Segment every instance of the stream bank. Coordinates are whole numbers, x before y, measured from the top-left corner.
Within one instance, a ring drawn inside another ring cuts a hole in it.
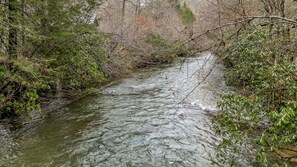
[[[2,166],[74,166],[210,166],[216,153],[216,147],[220,139],[213,133],[209,115],[216,113],[216,104],[220,99],[220,95],[233,89],[226,86],[222,78],[224,66],[216,63],[216,58],[207,52],[200,56],[186,59],[185,61],[177,60],[172,64],[163,65],[138,71],[129,77],[114,82],[98,90],[93,94],[80,99],[61,108],[51,114],[37,126],[27,130],[21,130],[13,136],[13,141],[17,146],[13,152],[0,161]],[[243,163],[247,162],[243,159]]]

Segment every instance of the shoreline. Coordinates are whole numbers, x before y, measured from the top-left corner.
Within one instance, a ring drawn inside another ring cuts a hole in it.
[[[140,72],[142,70],[151,68],[167,64],[172,64],[176,60],[174,59],[183,58],[181,59],[193,57],[191,53],[188,56],[182,56],[174,57],[170,63],[162,63],[140,67],[136,67],[130,70],[126,73],[121,74],[118,76],[108,79],[100,84],[91,86],[82,90],[76,91],[62,91],[58,93],[51,96],[45,96],[40,98],[41,100],[40,104],[42,109],[41,112],[36,111],[32,111],[28,116],[16,116],[8,117],[0,119],[0,126],[4,127],[4,130],[9,130],[11,134],[21,129],[27,129],[36,126],[35,124],[37,124],[41,122],[52,113],[78,100],[87,96],[95,95],[97,91],[103,89],[108,86],[113,84],[124,78],[128,77],[134,73]],[[201,54],[193,54],[198,56]]]

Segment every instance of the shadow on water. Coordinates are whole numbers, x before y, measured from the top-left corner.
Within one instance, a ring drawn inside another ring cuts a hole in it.
[[[67,112],[57,112],[48,118],[40,125],[26,132],[20,132],[16,138],[18,147],[14,154],[6,159],[0,161],[0,165],[9,166],[62,166],[84,166],[88,167],[95,166],[211,166],[211,159],[215,154],[215,150],[218,140],[211,130],[211,124],[208,114],[215,113],[215,106],[221,94],[233,88],[226,87],[222,79],[223,71],[223,65],[217,65],[209,76],[197,89],[193,90],[199,82],[203,80],[215,63],[216,58],[209,54],[203,54],[202,56],[187,59],[182,65],[178,60],[173,64],[167,67],[156,67],[135,74],[131,77],[114,83],[98,91],[97,95],[81,99],[63,108]],[[189,92],[192,92],[188,97]]]

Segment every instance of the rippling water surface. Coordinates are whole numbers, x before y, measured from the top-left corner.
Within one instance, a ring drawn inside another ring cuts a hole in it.
[[[215,58],[209,54],[204,54],[195,58],[189,58],[182,64],[180,59],[170,66],[149,68],[128,78],[118,81],[102,89],[95,95],[78,100],[63,108],[48,118],[42,123],[28,132],[20,133],[16,140],[18,147],[14,154],[7,159],[0,162],[0,166],[23,166],[27,167],[34,166],[49,166],[54,167],[83,166],[87,167],[102,166],[110,167],[117,166],[210,166],[211,160],[215,153],[215,146],[218,142],[211,129],[209,114],[215,112],[215,106],[221,94],[229,89],[224,83],[222,78],[223,68],[220,64],[214,67]],[[212,68],[212,73],[193,91],[196,86],[204,79]]]

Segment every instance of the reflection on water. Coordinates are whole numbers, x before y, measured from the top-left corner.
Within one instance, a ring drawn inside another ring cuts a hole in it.
[[[121,80],[102,89],[96,95],[81,99],[64,108],[68,112],[58,112],[47,119],[39,126],[27,132],[22,133],[17,137],[18,149],[9,159],[5,159],[0,162],[0,166],[50,166],[54,167],[79,166],[89,167],[94,166],[210,166],[211,160],[215,153],[215,146],[218,142],[210,127],[209,113],[215,112],[215,105],[221,93],[230,89],[224,85],[222,78],[223,67],[219,64],[214,67],[215,58],[208,53],[196,58],[189,58],[182,64],[178,62],[168,67],[157,67],[135,74],[129,78]],[[193,91],[197,84],[202,81],[212,68],[212,72],[204,82]],[[193,92],[185,99],[190,92]]]

